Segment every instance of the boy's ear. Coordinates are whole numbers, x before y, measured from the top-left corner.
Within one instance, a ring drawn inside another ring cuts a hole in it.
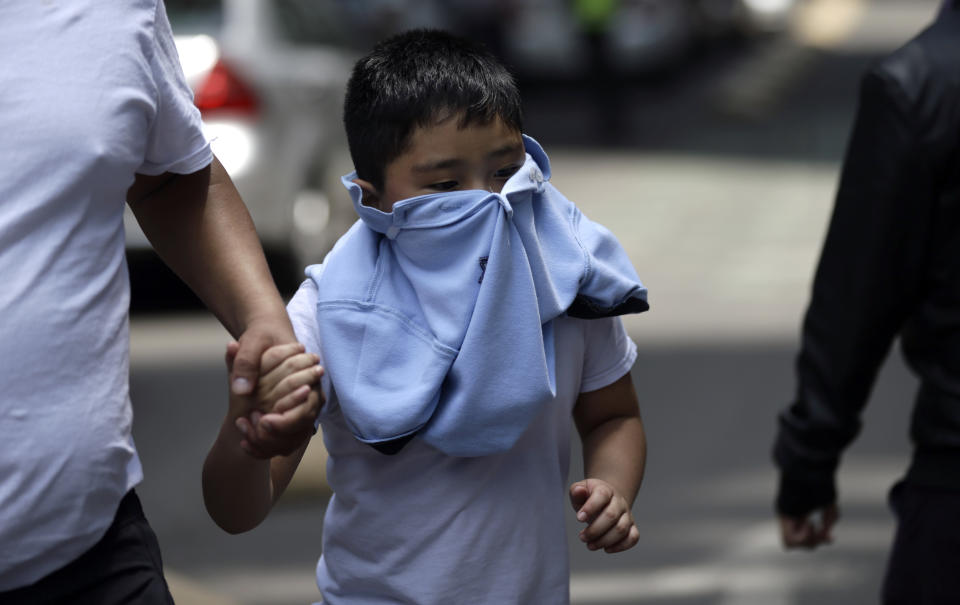
[[[375,208],[380,209],[380,195],[376,188],[368,181],[357,178],[352,181],[362,189],[362,197],[361,202],[363,205]]]

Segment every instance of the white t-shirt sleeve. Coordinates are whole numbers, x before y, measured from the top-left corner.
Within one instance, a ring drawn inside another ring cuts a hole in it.
[[[585,346],[584,361],[580,392],[594,391],[609,385],[628,373],[636,360],[637,354],[636,345],[628,335],[619,317],[585,320]]]
[[[320,348],[316,317],[316,307],[318,296],[317,284],[311,279],[307,279],[301,285],[287,305],[287,312],[293,326],[295,335],[298,341],[303,344],[307,352],[314,353],[319,356],[321,365],[323,365],[323,358]],[[321,390],[328,403],[331,397],[331,384],[328,375],[324,374],[321,380]],[[325,405],[322,411],[330,407]]]
[[[316,283],[311,279],[307,279],[300,286],[287,305],[287,312],[293,326],[297,340],[305,346],[307,352],[320,354],[320,345],[317,331],[316,312],[316,306],[318,295]]]
[[[213,156],[209,143],[203,133],[200,112],[193,103],[193,94],[185,79],[179,60],[170,24],[162,0],[158,0],[154,24],[150,63],[155,90],[156,110],[150,127],[144,161],[137,172],[148,175],[157,175],[167,172],[189,174],[199,170],[211,163]]]

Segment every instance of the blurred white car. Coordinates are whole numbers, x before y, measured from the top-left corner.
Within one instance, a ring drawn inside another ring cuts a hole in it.
[[[264,247],[271,259],[276,278],[287,285],[301,279],[303,266],[320,261],[337,237],[357,218],[339,177],[352,170],[342,126],[342,97],[355,57],[341,38],[342,25],[329,13],[331,3],[299,0],[165,0],[181,63],[203,118],[203,126],[214,151],[234,181],[251,214]],[[149,245],[128,208],[125,220],[128,251],[146,249]]]

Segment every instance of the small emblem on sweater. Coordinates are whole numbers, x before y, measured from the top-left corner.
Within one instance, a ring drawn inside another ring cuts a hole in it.
[[[488,260],[487,256],[479,258],[479,263],[481,271],[480,276],[477,283],[482,283],[484,276]]]

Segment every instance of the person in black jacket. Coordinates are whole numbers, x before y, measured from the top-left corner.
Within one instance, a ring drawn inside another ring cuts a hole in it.
[[[960,603],[960,443],[960,0],[947,0],[935,22],[900,49],[876,63],[862,78],[859,106],[842,173],[834,211],[813,286],[797,362],[798,388],[795,402],[780,414],[774,457],[781,474],[776,506],[786,548],[812,548],[831,541],[831,530],[838,517],[835,474],[842,451],[858,434],[862,411],[879,368],[897,335],[907,362],[921,381],[912,418],[913,460],[904,478],[891,490],[891,503],[899,522],[883,590],[884,604]]]

